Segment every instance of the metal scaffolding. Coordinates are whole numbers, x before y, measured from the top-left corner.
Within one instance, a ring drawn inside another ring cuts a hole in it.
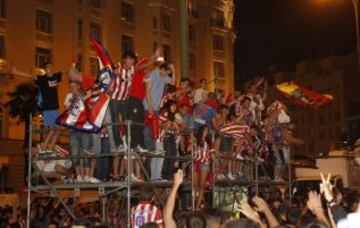
[[[29,133],[28,168],[27,186],[28,190],[27,195],[27,227],[30,228],[30,220],[32,196],[39,194],[44,197],[48,197],[57,198],[67,211],[74,221],[77,219],[72,210],[66,203],[64,198],[59,191],[68,191],[72,193],[72,197],[76,198],[80,196],[81,192],[93,191],[97,191],[101,206],[101,220],[105,225],[106,219],[106,207],[107,199],[110,195],[124,191],[126,192],[127,227],[131,228],[131,201],[132,195],[139,187],[149,186],[153,188],[156,198],[163,207],[164,204],[161,198],[155,190],[161,188],[171,188],[173,183],[171,181],[167,182],[152,182],[150,177],[142,162],[138,162],[142,170],[147,181],[143,182],[134,182],[128,177],[126,181],[104,182],[96,184],[76,183],[53,185],[45,175],[40,171],[35,163],[38,160],[60,160],[65,158],[57,157],[39,157],[33,160],[33,153],[32,149],[33,143],[33,132],[40,133],[42,130],[34,129],[30,120]],[[212,186],[207,189],[208,193],[212,194],[213,202],[214,206],[216,199],[221,201],[218,194],[225,193],[234,193],[232,203],[240,201],[236,193],[241,192],[246,194],[245,188],[249,189],[258,195],[261,187],[283,186],[289,189],[289,200],[291,203],[291,165],[288,163],[289,180],[286,182],[278,182],[272,181],[270,177],[266,173],[266,179],[259,180],[259,168],[263,168],[264,163],[254,159],[255,160],[246,162],[250,164],[252,172],[249,180],[242,180],[232,181],[228,179],[221,181],[214,181]],[[141,157],[152,157],[172,159],[180,161],[186,162],[185,166],[191,165],[191,180],[184,181],[183,187],[191,190],[191,204],[193,211],[195,208],[194,170],[193,158],[193,148],[190,156],[182,157],[177,157],[153,154],[139,155],[131,149],[131,126],[138,124],[131,121],[126,121],[125,124],[127,127],[127,141],[128,149],[123,153],[118,153],[115,155],[111,153],[95,155],[90,157],[86,156],[81,157],[77,156],[70,156],[65,159],[86,159],[93,158],[110,157],[126,155],[128,159],[126,164],[128,173],[131,169],[131,159],[132,155],[137,161],[141,161]],[[41,177],[45,184],[32,183],[32,178],[34,174]],[[219,158],[222,159],[229,159],[227,158]],[[110,123],[113,125],[116,123]]]

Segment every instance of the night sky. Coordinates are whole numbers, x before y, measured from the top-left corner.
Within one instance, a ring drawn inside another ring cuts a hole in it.
[[[310,58],[318,58],[330,55],[342,55],[352,53],[356,44],[354,15],[351,0],[234,0],[235,6],[234,28],[237,38],[234,51],[235,77],[237,84],[241,83],[259,73],[263,73],[268,71],[270,65],[283,67],[293,65],[302,60]]]

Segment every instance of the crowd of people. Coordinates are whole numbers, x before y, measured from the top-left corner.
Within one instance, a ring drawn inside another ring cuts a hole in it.
[[[214,208],[204,208],[195,212],[189,209],[182,209],[176,206],[177,198],[183,194],[181,190],[185,172],[178,170],[175,174],[172,188],[167,195],[167,199],[163,209],[154,198],[154,192],[151,188],[143,187],[132,200],[131,221],[131,227],[138,228],[154,228],[159,227],[174,228],[178,227],[201,228],[255,228],[270,227],[274,228],[287,227],[326,228],[334,227],[347,228],[360,227],[360,193],[350,189],[335,185],[331,182],[330,174],[325,177],[321,174],[322,180],[317,188],[302,192],[294,196],[291,205],[276,192],[267,198],[262,194],[238,200],[235,203],[233,211],[227,211]],[[72,219],[64,206],[54,199],[39,199],[34,201],[31,206],[30,227],[52,228],[63,227],[126,227],[128,217],[124,208],[127,200],[115,195],[109,202],[105,216],[105,224],[102,218],[101,206],[100,201],[79,203],[69,200],[64,203],[74,208],[73,212],[77,219]],[[11,227],[26,227],[26,209],[7,207],[0,208],[0,227],[6,228]]]
[[[207,184],[222,180],[231,181],[240,180],[246,176],[242,164],[248,161],[261,163],[265,161],[273,163],[273,179],[278,182],[283,182],[283,170],[290,161],[290,149],[292,144],[300,145],[304,142],[292,134],[295,124],[291,119],[284,104],[277,100],[272,100],[267,97],[267,83],[264,77],[257,77],[244,85],[244,89],[226,93],[218,88],[210,92],[217,80],[209,81],[204,78],[196,82],[183,78],[176,78],[174,64],[163,60],[160,49],[157,49],[151,58],[138,60],[138,56],[129,50],[122,54],[121,61],[113,66],[114,78],[108,89],[107,94],[110,98],[105,114],[103,127],[96,133],[85,132],[81,129],[71,128],[69,136],[69,158],[64,146],[56,144],[62,127],[55,125],[59,115],[59,104],[58,87],[62,80],[63,72],[54,73],[50,62],[44,65],[44,75],[34,77],[34,82],[39,88],[38,102],[41,108],[44,125],[50,129],[44,141],[39,144],[35,156],[59,156],[63,159],[36,160],[37,167],[44,175],[61,179],[65,183],[99,183],[103,181],[123,181],[130,177],[133,182],[148,181],[154,183],[174,181],[174,185],[163,209],[158,205],[154,205],[154,192],[150,189],[141,189],[138,198],[139,204],[133,204],[131,223],[134,227],[280,227],[284,224],[296,227],[330,227],[333,223],[346,224],[353,221],[344,219],[346,215],[343,209],[344,198],[338,199],[339,191],[334,195],[329,182],[324,179],[321,189],[331,211],[324,213],[320,199],[320,194],[312,191],[306,196],[302,196],[294,205],[283,210],[283,199],[278,197],[269,204],[257,195],[248,202],[236,202],[236,212],[240,212],[249,219],[237,219],[236,214],[206,207],[204,194]],[[82,74],[73,64],[65,73],[68,79],[69,92],[63,102],[67,109],[74,105],[74,100],[84,100],[91,99],[101,93],[96,78]],[[191,178],[192,168],[195,193],[195,213],[186,210],[179,212],[173,219],[173,212],[178,189],[185,178]],[[92,224],[101,224],[100,206],[96,203],[89,205],[78,205],[76,209],[77,217],[83,218]],[[48,226],[69,226],[73,222],[60,205],[58,211],[47,215]],[[126,219],[126,215],[117,213],[119,205],[112,200],[111,204],[114,214],[108,212],[107,223],[114,227],[121,227]],[[5,218],[12,214],[4,208],[1,213]],[[132,123],[129,133],[126,123],[130,119]],[[128,148],[132,149],[130,158],[126,157]],[[347,208],[350,213],[356,211],[357,207]],[[36,210],[34,217],[45,216]],[[18,220],[24,217],[18,209]],[[131,163],[130,170],[126,164],[129,158]],[[100,154],[112,155],[99,158]],[[190,165],[184,158],[191,160]]]

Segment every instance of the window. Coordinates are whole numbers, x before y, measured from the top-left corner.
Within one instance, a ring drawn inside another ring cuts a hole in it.
[[[97,77],[99,73],[99,63],[98,58],[94,57],[90,57],[89,62],[90,60],[90,75],[94,77]]]
[[[323,130],[319,133],[321,134],[319,135],[321,140],[325,139],[325,132]]]
[[[135,21],[134,9],[133,5],[130,4],[125,2],[122,2],[121,8],[121,12],[122,20],[126,21],[127,22],[134,23]]]
[[[48,33],[52,33],[52,14],[48,12],[41,10],[37,10],[36,21],[36,27],[37,31]]]
[[[340,111],[336,111],[335,116],[336,120],[339,120],[341,118],[341,114]]]
[[[215,61],[214,64],[214,76],[217,77],[224,78],[225,76],[225,68],[224,63]]]
[[[83,20],[79,18],[77,22],[77,36],[78,40],[82,40],[83,38]]]
[[[0,58],[5,58],[6,53],[5,50],[5,37],[1,35],[0,36]]]
[[[195,65],[196,67],[196,62],[195,57],[193,53],[189,53],[189,69],[194,70],[196,69]]]
[[[332,129],[329,129],[328,132],[328,139],[332,139],[333,137],[333,133]]]
[[[155,15],[153,18],[153,29],[157,29],[157,25],[158,21],[157,23],[157,18]]]
[[[77,57],[77,61],[76,68],[81,72],[83,68],[83,56],[80,54],[78,54]]]
[[[90,22],[90,36],[95,35],[101,42],[101,28],[100,24],[99,24],[95,22]]]
[[[309,114],[308,119],[308,121],[310,124],[314,122],[314,115],[313,114]]]
[[[133,39],[131,36],[126,35],[122,35],[122,39],[121,44],[122,44],[121,49],[123,53],[126,51],[132,51],[134,50],[134,46]]]
[[[215,9],[212,13],[211,21],[211,25],[214,26],[222,28],[225,27],[224,12],[218,9]]]
[[[90,3],[91,7],[102,10],[104,9],[104,1],[102,0],[91,0]]]
[[[225,50],[225,46],[224,37],[220,35],[214,35],[213,38],[213,47],[215,51],[223,51]]]
[[[162,23],[163,27],[162,25],[164,31],[169,32],[173,31],[172,30],[172,23],[171,16],[167,14],[163,14],[162,17]]]
[[[188,15],[191,17],[198,18],[199,16],[199,9],[198,2],[196,1],[188,1]]]
[[[5,19],[6,17],[6,0],[0,0],[0,18]]]
[[[314,142],[310,142],[309,147],[309,154],[315,154],[316,147]]]
[[[52,57],[52,53],[50,49],[43,48],[39,47],[36,47],[35,64],[35,66],[39,68],[43,68],[45,63],[47,62],[51,62]]]
[[[171,59],[171,49],[170,45],[165,44],[163,45],[163,49],[164,57],[165,61],[170,61]]]
[[[5,136],[5,109],[1,104],[0,106],[0,138],[4,138]]]
[[[189,41],[190,43],[194,43],[196,40],[195,29],[193,25],[189,25],[188,30],[189,37]]]

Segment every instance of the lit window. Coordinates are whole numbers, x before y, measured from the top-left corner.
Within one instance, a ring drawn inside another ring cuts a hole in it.
[[[169,32],[173,31],[172,30],[172,23],[171,16],[167,14],[163,14],[162,17],[162,23],[163,27],[162,25],[164,31]]]
[[[224,78],[225,76],[225,68],[224,63],[220,62],[214,61],[214,76],[217,77]]]
[[[36,13],[37,13],[36,22],[36,27],[37,31],[48,33],[52,33],[52,14],[48,12],[41,10],[37,10]]]
[[[52,51],[49,49],[38,47],[36,47],[35,53],[36,51],[35,58],[35,66],[39,68],[43,68],[45,63],[50,62],[51,62],[52,56]]]
[[[122,52],[124,53],[126,51],[133,51],[134,49],[134,45],[133,38],[130,36],[126,35],[122,35],[122,39],[121,43],[122,45],[121,49],[122,47]]]
[[[89,61],[90,63],[90,75],[94,77],[97,77],[99,73],[99,63],[98,58],[94,57],[90,57]]]
[[[224,37],[220,35],[214,35],[213,38],[213,49],[216,51],[224,51],[225,49],[225,44]]]
[[[95,35],[101,42],[101,28],[100,24],[99,24],[95,22],[90,22],[90,36]]]
[[[135,16],[134,9],[133,5],[130,4],[125,2],[122,2],[121,7],[121,12],[122,20],[126,21],[127,22],[134,23],[135,21]]]

